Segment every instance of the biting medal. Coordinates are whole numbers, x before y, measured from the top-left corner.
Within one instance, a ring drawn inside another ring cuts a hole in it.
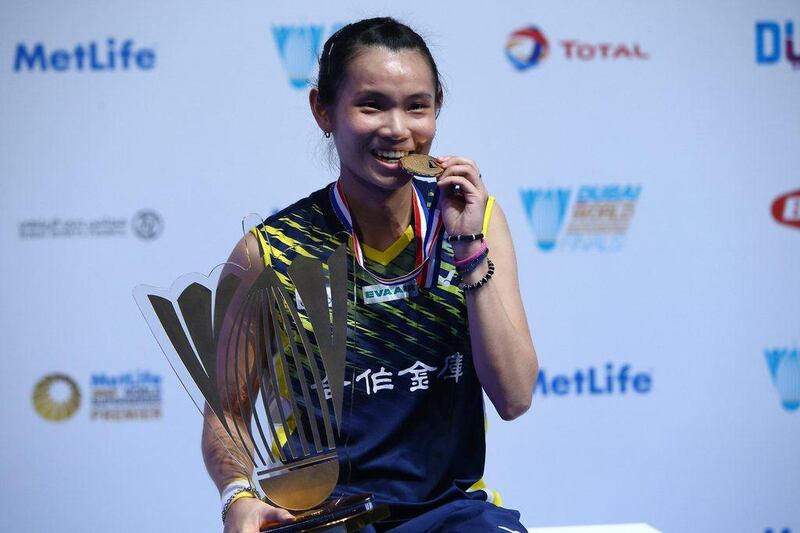
[[[400,163],[404,170],[413,175],[425,177],[437,177],[443,173],[444,169],[438,165],[435,158],[431,156],[423,154],[410,154],[400,158]]]

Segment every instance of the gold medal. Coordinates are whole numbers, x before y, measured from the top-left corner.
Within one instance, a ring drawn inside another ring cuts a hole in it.
[[[438,165],[435,158],[431,156],[423,154],[409,154],[400,159],[401,166],[409,173],[417,176],[428,177],[438,177],[443,173],[444,169]]]

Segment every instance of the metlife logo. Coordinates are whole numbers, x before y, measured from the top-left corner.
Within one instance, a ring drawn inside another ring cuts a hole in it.
[[[631,224],[641,192],[642,186],[637,184],[611,184],[607,185],[586,185],[575,188],[522,189],[519,194],[537,246],[543,253],[555,250],[593,252],[616,252],[623,248],[625,237]]]
[[[541,368],[539,374],[538,379],[534,393],[542,397],[587,396],[621,396],[632,395],[636,396],[649,394],[652,390],[653,384],[653,377],[652,372],[640,371],[634,371],[632,365],[628,363],[616,364],[609,362],[600,367],[592,366],[577,369],[571,372],[557,373]]]
[[[81,42],[65,47],[52,47],[45,42],[18,43],[14,49],[13,68],[14,73],[43,72],[91,72],[148,71],[156,67],[156,50],[152,47],[138,46],[132,38],[120,39],[110,37],[105,40]]]

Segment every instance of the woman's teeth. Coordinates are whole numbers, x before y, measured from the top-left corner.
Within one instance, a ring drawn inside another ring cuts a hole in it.
[[[408,151],[390,151],[374,150],[373,154],[382,159],[388,160],[395,161],[403,157],[409,153]]]

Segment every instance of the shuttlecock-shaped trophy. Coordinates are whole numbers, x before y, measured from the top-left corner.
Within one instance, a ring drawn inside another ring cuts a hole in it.
[[[293,511],[313,510],[299,515],[317,528],[322,524],[339,524],[340,531],[352,516],[361,517],[350,522],[360,527],[385,515],[385,510],[373,507],[369,496],[341,505],[327,500],[336,486],[339,474],[336,441],[341,431],[347,331],[348,279],[346,244],[322,253],[309,253],[309,248],[280,252],[270,246],[266,231],[260,224],[246,232],[229,262],[218,266],[209,275],[189,274],[178,279],[168,290],[139,285],[134,291],[135,300],[179,379],[199,409],[215,417],[226,437],[220,441],[271,503]],[[276,260],[288,268],[271,268]]]

